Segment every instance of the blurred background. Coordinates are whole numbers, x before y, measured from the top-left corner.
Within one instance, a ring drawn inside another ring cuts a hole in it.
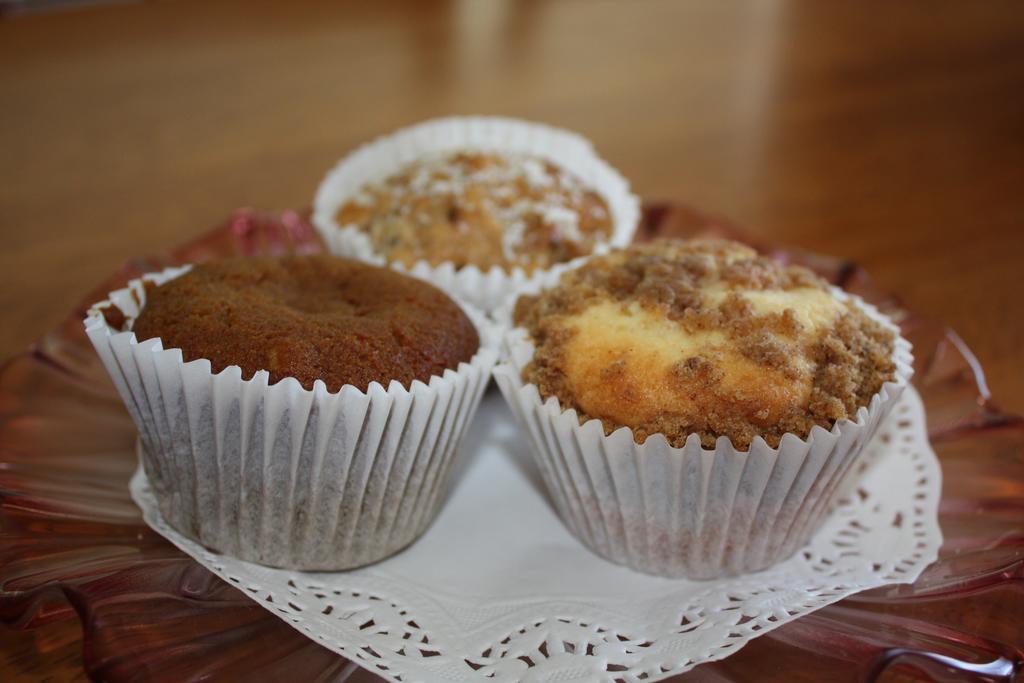
[[[360,142],[423,118],[460,113],[504,114],[562,125],[588,136],[645,199],[682,202],[733,221],[758,239],[854,259],[917,311],[941,319],[959,331],[987,369],[997,400],[1010,410],[1024,411],[1024,275],[1024,4],[1014,1],[873,3],[769,0],[686,2],[439,0],[377,3],[199,1],[106,3],[0,2],[0,309],[0,358],[14,354],[59,321],[84,293],[132,256],[161,251],[209,230],[240,205],[271,209],[307,207],[324,171]]]

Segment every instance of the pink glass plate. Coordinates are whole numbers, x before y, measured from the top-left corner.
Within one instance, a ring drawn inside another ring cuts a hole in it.
[[[272,215],[238,211],[225,226],[163,256],[133,260],[87,297],[60,326],[0,370],[0,621],[13,628],[59,633],[55,638],[5,638],[3,681],[21,677],[36,680],[57,669],[58,657],[75,645],[66,638],[68,620],[81,620],[83,669],[94,680],[211,680],[368,681],[380,679],[300,635],[147,528],[128,494],[128,480],[135,468],[135,429],[81,329],[85,307],[137,275],[170,265],[229,255],[320,251],[321,245],[305,219],[294,212]],[[925,402],[933,445],[942,462],[944,485],[940,514],[945,541],[938,560],[912,586],[892,586],[856,595],[758,638],[728,659],[704,665],[674,680],[703,681],[1015,680],[1024,668],[1024,419],[994,407],[977,361],[955,333],[907,312],[853,264],[806,253],[778,251],[774,255],[811,266],[837,284],[866,298],[899,320],[917,356],[915,383]],[[738,231],[679,205],[647,205],[641,236],[715,234],[744,239]]]

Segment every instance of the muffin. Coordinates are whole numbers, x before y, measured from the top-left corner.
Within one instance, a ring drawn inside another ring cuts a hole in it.
[[[461,307],[434,287],[390,270],[334,256],[229,259],[169,270],[133,282],[90,309],[84,325],[140,432],[140,458],[165,521],[179,532],[213,550],[262,564],[305,570],[338,570],[371,563],[389,556],[417,538],[433,518],[459,441],[478,405],[497,354],[495,334],[479,314]]]
[[[523,372],[523,380],[537,385],[542,396],[556,396],[563,407],[575,409],[581,419],[600,418],[607,434],[622,426],[631,428],[638,443],[658,432],[673,446],[682,447],[691,433],[699,436],[703,447],[713,448],[719,436],[728,438],[734,447],[745,451],[758,435],[775,449],[786,432],[805,439],[816,424],[829,430],[837,420],[854,416],[894,375],[893,347],[896,335],[849,302],[834,298],[826,283],[801,267],[783,267],[740,244],[716,240],[685,243],[656,242],[600,257],[565,275],[559,285],[539,296],[519,298],[513,322],[528,330],[537,347],[533,359]]]
[[[791,555],[819,527],[833,491],[907,383],[911,373],[909,347],[890,322],[868,305],[835,289],[804,268],[782,265],[742,245],[725,241],[652,242],[592,258],[537,294],[520,296],[511,317],[516,327],[506,338],[510,359],[494,372],[506,399],[533,438],[537,461],[563,518],[584,543],[607,558],[655,574],[707,578],[759,570]]]
[[[135,320],[132,328],[138,339],[160,338],[165,347],[181,349],[185,360],[208,359],[215,374],[232,365],[241,367],[243,380],[253,377],[258,370],[268,371],[271,385],[291,376],[309,391],[319,379],[331,393],[348,384],[365,391],[373,381],[385,386],[394,380],[408,387],[413,380],[425,381],[470,360],[479,347],[479,334],[465,313],[444,293],[428,284],[383,268],[329,255],[285,258],[239,258],[201,264],[183,276],[149,290],[146,305]]]
[[[344,203],[334,217],[339,226],[353,226],[368,235],[375,252],[410,269],[420,259],[435,267],[449,261],[458,269],[472,264],[481,269],[519,267],[528,273],[590,254],[598,244],[608,241],[613,227],[607,202],[572,173],[541,157],[490,152],[456,152],[425,157],[412,163],[382,181],[364,185],[356,195]]]
[[[590,144],[575,134],[536,124],[498,118],[451,118],[426,122],[377,140],[343,159],[321,184],[315,201],[313,221],[332,252],[377,263],[387,263],[431,281],[485,310],[493,310],[520,287],[579,258],[630,242],[639,218],[639,204],[623,179],[595,154]]]

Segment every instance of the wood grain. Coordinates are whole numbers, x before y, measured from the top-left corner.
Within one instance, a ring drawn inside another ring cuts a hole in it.
[[[959,331],[987,367],[996,398],[1008,408],[1024,412],[1024,306],[1019,292],[1024,251],[1024,11],[1018,1],[960,3],[718,2],[463,2],[387,4],[193,2],[121,4],[0,18],[0,309],[0,356],[8,356],[54,325],[81,293],[132,255],[162,250],[213,226],[235,207],[283,208],[308,205],[320,177],[336,158],[368,138],[427,117],[455,113],[500,113],[547,121],[581,131],[649,198],[685,201],[727,217],[767,240],[855,258],[917,310],[945,321]]]

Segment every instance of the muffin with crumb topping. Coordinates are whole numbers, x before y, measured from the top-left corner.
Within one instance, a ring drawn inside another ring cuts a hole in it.
[[[697,434],[704,446],[712,449],[720,436],[744,451],[758,435],[775,448],[786,432],[805,438],[816,424],[830,430],[836,420],[852,417],[894,375],[893,348],[895,335],[850,302],[836,299],[825,282],[801,267],[783,267],[737,243],[710,242],[652,243],[598,258],[567,274],[557,286],[539,296],[520,298],[515,315],[516,324],[526,328],[536,343],[535,357],[524,371],[524,380],[536,384],[544,396],[556,396],[564,407],[575,408],[582,419],[599,418],[609,433],[619,426],[630,427],[639,443],[652,434],[663,434],[671,445],[683,446],[690,434]]]
[[[828,497],[909,378],[909,347],[892,324],[861,301],[838,292],[805,268],[781,265],[740,244],[723,241],[660,241],[594,257],[539,293],[518,298],[512,318],[516,328],[510,336],[511,362],[495,374],[519,418],[554,422],[530,433],[555,433],[557,438],[534,442],[545,473],[579,471],[579,477],[550,477],[549,486],[562,490],[563,513],[578,534],[601,554],[643,570],[672,575],[709,576],[759,569],[787,556],[816,529]],[[614,493],[622,518],[638,525],[634,532],[661,536],[663,544],[640,554],[614,547],[612,530],[598,535],[585,511],[591,506],[608,507],[601,486]],[[672,518],[701,509],[700,530]],[[666,492],[662,476],[682,476],[677,493]],[[606,467],[594,467],[598,455],[609,460]],[[774,545],[750,552],[774,536]],[[722,526],[707,525],[718,516]]]

